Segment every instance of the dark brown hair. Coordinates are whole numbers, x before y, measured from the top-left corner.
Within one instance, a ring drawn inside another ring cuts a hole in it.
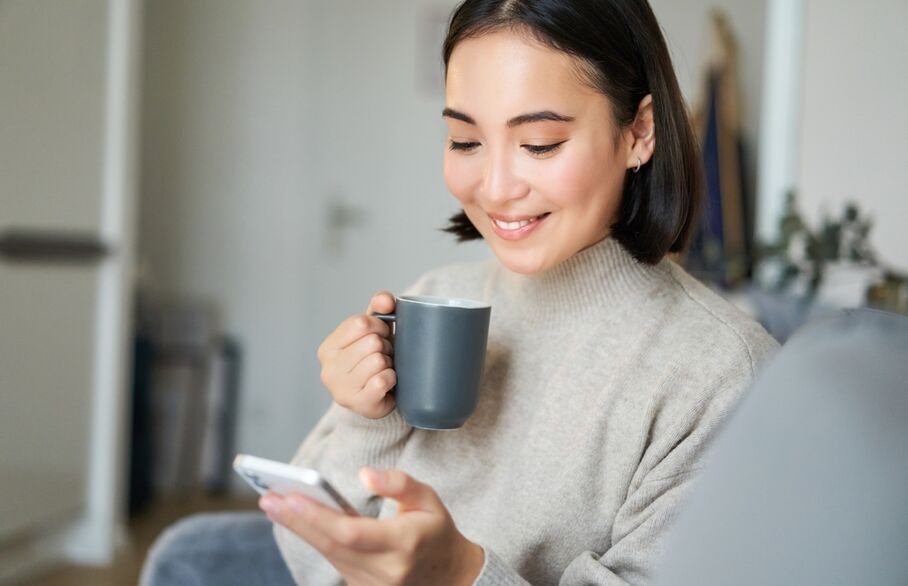
[[[681,251],[686,245],[700,203],[702,179],[697,144],[660,27],[646,0],[465,0],[453,11],[443,49],[445,71],[455,46],[465,39],[508,28],[527,32],[544,45],[566,52],[579,60],[590,83],[610,100],[617,125],[625,127],[633,122],[642,98],[651,93],[653,102],[656,148],[650,161],[636,173],[627,173],[618,219],[611,227],[611,234],[639,261],[654,265],[669,252]],[[452,217],[444,230],[456,235],[461,242],[483,237],[462,211]]]

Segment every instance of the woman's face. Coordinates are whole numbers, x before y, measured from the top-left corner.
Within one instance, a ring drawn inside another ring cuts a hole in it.
[[[577,72],[577,62],[567,54],[546,47],[516,32],[501,31],[461,41],[455,48],[448,63],[445,118],[448,126],[448,145],[443,162],[446,185],[503,264],[513,271],[527,274],[546,270],[606,237],[618,212],[633,139],[615,126],[608,98],[583,83]]]

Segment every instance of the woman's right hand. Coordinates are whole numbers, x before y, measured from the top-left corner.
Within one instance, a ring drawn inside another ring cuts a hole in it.
[[[395,308],[395,299],[390,293],[382,291],[373,296],[365,314],[357,314],[346,319],[323,341],[318,350],[318,358],[321,365],[321,380],[336,403],[368,418],[377,419],[385,416],[394,409],[394,397],[388,393],[396,385],[396,375],[391,357],[393,349],[390,339],[391,332],[389,324],[371,315],[373,313],[392,313]]]

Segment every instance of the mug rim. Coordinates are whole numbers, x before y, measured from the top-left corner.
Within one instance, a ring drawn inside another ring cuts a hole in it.
[[[398,297],[399,300],[427,306],[456,308],[463,309],[486,309],[491,307],[489,303],[463,298],[417,295],[406,295]]]

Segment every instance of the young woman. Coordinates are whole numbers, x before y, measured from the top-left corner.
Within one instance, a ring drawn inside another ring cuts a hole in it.
[[[423,278],[411,292],[482,299],[492,304],[493,315],[482,395],[475,415],[459,431],[444,433],[409,428],[395,410],[390,390],[395,382],[388,327],[367,313],[393,311],[393,296],[377,294],[366,313],[343,322],[319,348],[324,382],[336,402],[293,460],[323,470],[368,516],[350,520],[302,498],[265,496],[260,505],[279,526],[277,535],[284,557],[299,583],[311,583],[316,572],[330,582],[336,571],[350,584],[608,584],[645,582],[655,559],[659,538],[696,470],[705,443],[751,377],[758,361],[775,345],[764,332],[663,257],[682,248],[695,213],[699,186],[695,143],[660,28],[645,0],[467,0],[454,13],[444,48],[448,142],[445,157],[445,183],[464,208],[449,229],[463,238],[484,238],[495,253],[496,262],[443,268]]]
[[[319,348],[323,382],[335,402],[300,448],[293,462],[320,470],[365,516],[357,519],[333,512],[299,495],[262,497],[260,505],[274,523],[280,552],[299,584],[417,584],[421,585],[646,584],[657,557],[661,537],[698,469],[705,446],[774,343],[765,332],[665,257],[683,248],[697,210],[699,175],[695,142],[660,29],[646,0],[466,0],[454,11],[444,49],[448,138],[444,159],[446,184],[463,208],[447,228],[461,239],[483,238],[496,255],[492,262],[444,267],[425,276],[408,292],[485,300],[493,307],[482,394],[474,416],[457,431],[436,432],[410,428],[394,408],[395,377],[388,325],[368,314],[394,310],[393,295],[376,294],[366,312],[342,322]]]

